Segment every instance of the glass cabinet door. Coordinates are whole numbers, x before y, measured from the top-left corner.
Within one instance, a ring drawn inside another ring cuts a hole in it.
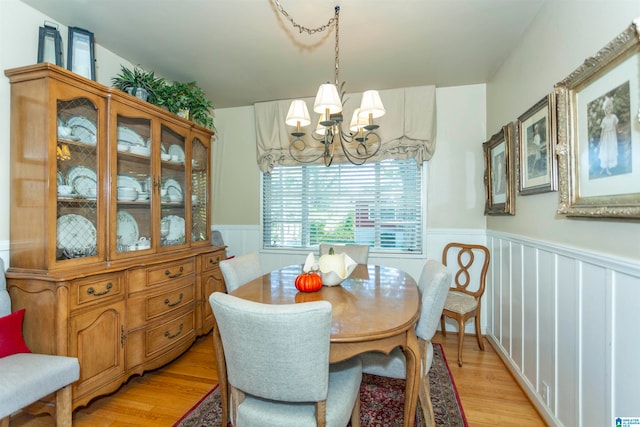
[[[100,133],[98,108],[90,99],[79,97],[74,99],[57,101],[56,173],[57,177],[56,228],[56,261],[97,256],[99,218],[98,220],[100,187],[99,170],[99,146],[103,144]]]
[[[208,179],[208,165],[209,153],[208,144],[204,144],[202,139],[197,136],[192,139],[191,148],[192,157],[191,162],[191,196],[190,200],[191,206],[191,222],[192,226],[191,239],[193,243],[202,242],[209,242],[208,209],[208,190],[209,186]]]
[[[188,193],[185,162],[187,158],[186,151],[186,136],[187,129],[173,129],[162,123],[160,139],[161,143],[160,193],[161,197],[160,234],[160,246],[167,247],[186,244],[186,200]]]
[[[112,197],[115,196],[116,212],[116,227],[115,246],[117,254],[149,250],[153,247],[152,234],[153,226],[151,202],[153,191],[152,151],[150,142],[152,137],[152,122],[149,118],[141,117],[132,117],[119,113],[116,118],[117,124],[116,186],[112,186]]]

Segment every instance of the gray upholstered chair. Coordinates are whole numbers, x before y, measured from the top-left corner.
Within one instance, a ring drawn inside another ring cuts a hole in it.
[[[359,426],[359,390],[362,374],[360,359],[355,358],[339,363],[329,365],[329,354],[332,307],[328,301],[319,301],[297,304],[273,305],[259,303],[242,299],[216,291],[209,299],[219,330],[227,363],[227,373],[233,402],[231,418],[237,426],[281,427],[286,426],[328,426],[345,427],[350,419],[353,426]]]
[[[221,261],[219,265],[225,281],[227,292],[231,292],[239,287],[252,280],[263,275],[259,254],[253,252]]]
[[[329,253],[330,248],[334,248],[334,254],[345,253],[358,264],[368,264],[369,246],[367,245],[357,245],[353,244],[343,245],[335,244],[321,243],[319,246],[319,252],[320,256],[324,255]]]
[[[0,426],[8,427],[11,414],[45,397],[50,394],[55,393],[55,422],[58,427],[72,426],[72,397],[71,384],[79,379],[79,364],[77,358],[29,353],[18,353],[0,358]],[[11,302],[6,287],[4,263],[0,258],[0,317],[11,315]]]
[[[419,400],[428,425],[434,425],[434,416],[430,396],[428,373],[433,360],[433,348],[431,340],[436,331],[452,278],[451,274],[446,266],[435,260],[428,260],[423,267],[418,284],[419,292],[421,296],[421,310],[420,317],[416,325],[416,329],[421,355],[421,381],[419,395]],[[404,379],[406,375],[406,360],[403,351],[398,347],[388,355],[378,352],[369,352],[360,356],[363,364],[363,372],[387,377]]]

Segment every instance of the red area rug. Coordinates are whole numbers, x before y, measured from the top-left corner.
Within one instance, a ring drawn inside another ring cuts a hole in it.
[[[361,402],[361,427],[389,427],[402,426],[403,420],[404,394],[405,381],[364,374],[360,392]],[[457,427],[464,427],[468,426],[456,388],[440,344],[434,344],[434,359],[429,375],[431,399],[434,410],[436,426]],[[206,395],[173,426],[175,427],[219,427],[221,416],[220,389],[217,385]],[[420,427],[425,426],[425,419],[418,404],[415,426]]]

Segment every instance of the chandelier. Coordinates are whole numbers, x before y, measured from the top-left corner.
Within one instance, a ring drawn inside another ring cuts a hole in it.
[[[289,153],[294,160],[301,163],[313,163],[322,157],[325,165],[330,166],[333,160],[335,149],[338,144],[345,158],[354,165],[361,165],[379,152],[381,145],[381,139],[375,131],[380,127],[374,123],[374,119],[381,117],[385,114],[385,110],[377,90],[368,90],[363,93],[360,107],[354,111],[347,131],[343,130],[343,108],[342,95],[338,93],[339,81],[339,20],[340,6],[334,6],[334,17],[326,24],[313,30],[297,24],[282,7],[279,1],[275,0],[276,7],[300,32],[304,31],[311,34],[327,30],[335,22],[335,83],[320,84],[314,103],[314,112],[321,114],[315,130],[311,134],[312,139],[321,143],[324,148],[318,156],[310,158],[306,154],[310,148],[302,138],[307,134],[301,129],[311,124],[310,116],[306,103],[302,100],[293,100],[288,111],[285,123],[290,126],[294,126],[295,130],[291,134],[292,138],[289,148]],[[341,88],[345,85],[343,81]]]

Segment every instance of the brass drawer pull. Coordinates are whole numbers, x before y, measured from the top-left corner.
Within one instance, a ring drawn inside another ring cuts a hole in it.
[[[87,290],[87,294],[92,295],[96,297],[104,295],[108,293],[109,293],[113,286],[111,282],[108,282],[106,286],[106,290],[105,290],[101,292],[96,292],[94,288],[92,287],[88,288]]]
[[[183,328],[183,324],[180,324],[179,327],[179,331],[174,334],[170,334],[170,332],[169,331],[165,331],[164,336],[170,339],[172,339],[176,337],[181,334]]]
[[[167,300],[166,298],[164,302],[168,307],[172,307],[177,305],[181,303],[183,298],[183,293],[180,293],[178,301],[172,303],[167,297]]]
[[[171,270],[166,270],[164,274],[170,278],[175,278],[180,277],[183,273],[184,267],[182,266],[180,266],[179,273],[172,275],[170,271]]]

